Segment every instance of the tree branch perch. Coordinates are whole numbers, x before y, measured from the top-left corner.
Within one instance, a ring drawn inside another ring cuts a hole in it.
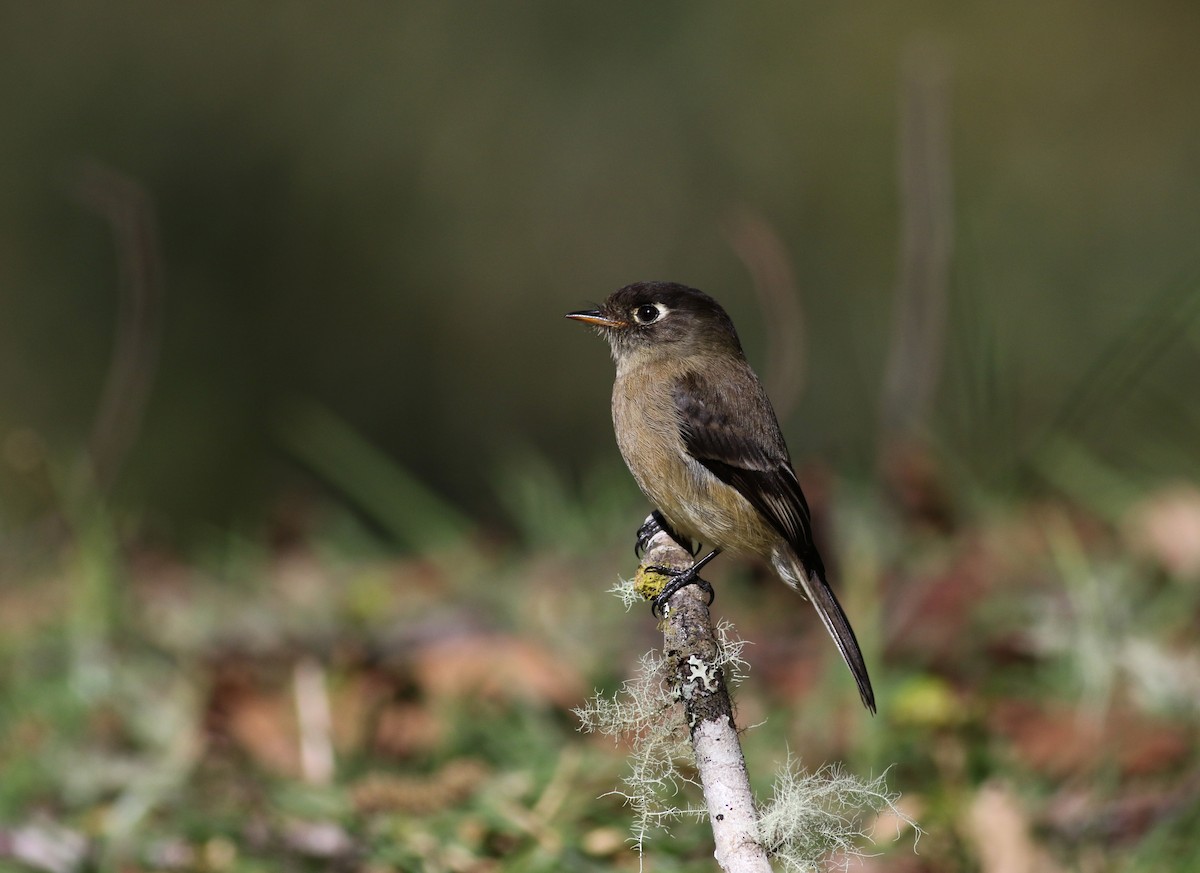
[[[766,851],[759,839],[757,813],[733,716],[732,706],[723,669],[719,666],[720,650],[711,620],[705,593],[696,585],[688,585],[671,596],[661,625],[664,635],[664,651],[680,697],[684,705],[698,771],[713,832],[717,862],[726,873],[754,873],[771,870]],[[663,531],[651,538],[635,581],[635,590],[645,597],[653,597],[670,578],[647,569],[653,565],[683,571],[694,563],[691,555]]]

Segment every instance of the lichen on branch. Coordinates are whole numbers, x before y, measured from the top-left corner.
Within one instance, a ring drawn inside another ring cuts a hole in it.
[[[617,791],[634,812],[633,839],[640,854],[652,828],[663,828],[683,816],[708,817],[713,830],[715,858],[726,873],[770,872],[769,855],[790,871],[818,871],[831,855],[845,862],[859,852],[865,819],[886,810],[908,824],[912,824],[894,805],[896,797],[888,793],[882,778],[865,782],[832,767],[807,775],[789,757],[777,780],[772,801],[760,809],[751,792],[727,687],[739,684],[747,666],[741,655],[744,645],[728,622],[711,622],[706,593],[691,585],[672,594],[659,627],[664,635],[663,651],[652,651],[640,657],[634,675],[612,696],[597,694],[576,711],[584,731],[602,733],[631,743],[630,771]],[[692,556],[663,532],[652,538],[636,578],[613,589],[628,608],[646,596],[655,596],[670,577],[657,569],[682,570],[690,566]],[[705,807],[679,804],[688,783],[703,789]]]

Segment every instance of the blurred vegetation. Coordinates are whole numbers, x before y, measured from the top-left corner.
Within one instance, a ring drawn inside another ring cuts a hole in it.
[[[1179,320],[1153,302],[1171,291],[1195,298],[1200,227],[1200,115],[1194,104],[1200,12],[1190,3],[840,3],[735,8],[723,2],[583,4],[216,2],[196,6],[114,2],[6,3],[0,13],[0,94],[7,132],[0,140],[0,437],[30,429],[57,459],[85,443],[119,322],[118,268],[106,223],[80,199],[78,162],[94,160],[134,181],[154,204],[163,264],[161,345],[142,429],[116,497],[165,524],[259,519],[296,473],[275,439],[277,415],[297,396],[324,405],[431,485],[473,511],[498,517],[491,472],[513,453],[533,451],[577,468],[614,455],[604,403],[608,370],[602,349],[558,317],[636,278],[672,278],[710,290],[732,310],[754,362],[766,361],[764,317],[729,235],[743,209],[763,217],[782,240],[806,314],[807,392],[785,425],[796,453],[867,469],[872,459],[900,242],[900,110],[905,57],[925,51],[944,65],[954,230],[946,367],[937,407],[947,448],[977,468],[997,463],[996,432],[1029,452],[1099,366],[1110,366],[1138,319],[1167,319],[1174,334],[1144,345],[1141,365],[1095,385],[1101,394],[1071,419],[1072,433],[1116,462],[1158,475],[1191,464],[1200,409],[1177,388],[1196,369],[1196,319]],[[4,465],[5,517],[27,518],[47,505],[37,485]]]
[[[442,547],[399,558],[355,518],[328,507],[312,515],[304,535],[272,543],[232,536],[186,555],[121,543],[109,517],[97,510],[75,519],[75,537],[52,564],[0,588],[0,871],[547,870],[641,869],[629,841],[634,815],[613,793],[628,775],[630,749],[607,738],[581,736],[574,712],[595,688],[616,690],[659,639],[652,617],[602,593],[634,565],[624,510],[608,510],[589,540],[539,544],[525,536],[501,543],[474,532],[441,531]],[[865,778],[881,774],[925,832],[914,854],[913,833],[894,814],[863,822],[867,871],[1187,871],[1197,864],[1195,829],[1200,822],[1200,655],[1193,632],[1200,610],[1200,489],[1173,489],[1131,505],[1117,525],[1063,501],[1012,503],[972,517],[948,511],[937,522],[831,475],[814,510],[825,522],[828,553],[873,671],[881,714],[866,716],[837,654],[796,594],[732,561],[713,567],[718,610],[749,643],[736,701],[753,784],[764,798],[796,759],[813,772],[832,761]],[[706,825],[685,820],[647,834],[645,870],[709,869],[712,848]],[[597,523],[595,505],[556,503],[567,531]],[[688,790],[663,802],[687,807],[701,800]],[[923,479],[931,501],[938,483]]]
[[[879,685],[880,717],[867,720],[831,649],[793,593],[732,560],[713,566],[720,611],[751,644],[739,704],[754,785],[764,795],[788,758],[887,778],[925,830],[917,855],[894,821],[875,823],[876,870],[1084,871],[1195,870],[1200,819],[1200,658],[1193,632],[1200,615],[1200,256],[1199,6],[1181,2],[723,4],[232,3],[53,2],[0,5],[0,866],[6,870],[633,870],[628,811],[607,793],[620,784],[627,750],[578,735],[572,712],[594,688],[615,690],[656,640],[652,621],[601,593],[633,567],[632,534],[647,509],[615,454],[606,404],[612,369],[602,344],[560,316],[634,279],[667,278],[701,286],[725,302],[776,399],[827,554]],[[685,822],[648,842],[647,870],[704,869],[712,857],[704,827]]]

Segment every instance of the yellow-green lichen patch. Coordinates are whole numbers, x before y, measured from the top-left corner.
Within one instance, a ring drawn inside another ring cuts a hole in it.
[[[633,583],[634,590],[642,597],[648,601],[658,596],[671,581],[673,577],[654,568],[643,565],[638,567]]]

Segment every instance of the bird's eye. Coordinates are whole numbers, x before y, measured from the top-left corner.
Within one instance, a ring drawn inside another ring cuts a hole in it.
[[[660,319],[664,313],[664,309],[660,306],[649,304],[645,304],[637,308],[634,313],[635,321],[640,324],[650,324]]]

